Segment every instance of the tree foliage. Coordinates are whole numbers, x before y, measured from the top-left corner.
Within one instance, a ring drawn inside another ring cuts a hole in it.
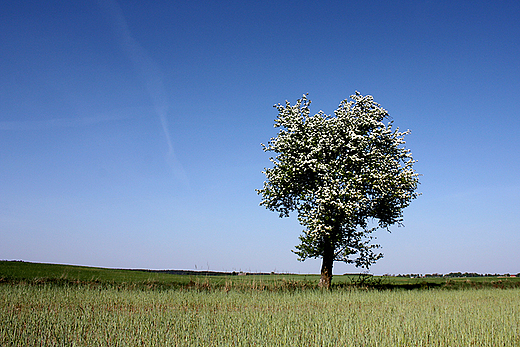
[[[299,223],[305,227],[295,251],[300,260],[323,257],[324,267],[329,267],[331,279],[333,261],[344,261],[366,269],[383,255],[375,251],[379,246],[372,243],[372,233],[379,228],[386,228],[403,220],[403,210],[417,195],[418,175],[413,168],[414,161],[410,151],[404,147],[404,137],[409,131],[402,132],[397,128],[393,129],[393,121],[383,122],[389,118],[388,112],[373,100],[372,96],[363,96],[357,92],[348,99],[341,101],[333,116],[320,113],[310,116],[310,101],[305,94],[292,107],[289,102],[275,105],[278,113],[274,126],[279,129],[277,136],[271,139],[267,145],[262,144],[264,151],[277,153],[270,159],[274,167],[265,169],[266,180],[262,189],[256,190],[263,198],[260,204],[273,211],[279,212],[280,217],[287,217],[293,211],[297,211]]]

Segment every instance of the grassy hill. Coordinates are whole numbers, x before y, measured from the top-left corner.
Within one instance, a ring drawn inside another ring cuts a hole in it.
[[[279,274],[274,275],[264,274],[258,274],[243,276],[237,274],[205,271],[173,270],[147,270],[115,269],[69,265],[24,262],[20,261],[0,261],[0,283],[63,284],[82,284],[112,286],[163,288],[215,288],[229,286],[239,287],[243,286],[248,287],[254,286],[259,287],[287,287],[291,286],[305,287],[312,286],[311,282],[318,282],[319,275],[301,275]]]
[[[148,283],[163,284],[171,284],[176,283],[180,284],[189,280],[186,276],[158,273],[154,273],[134,270],[112,269],[93,267],[53,264],[24,262],[20,261],[0,261],[0,279],[4,282],[56,283],[84,283],[113,284],[117,285],[126,284],[144,284]]]

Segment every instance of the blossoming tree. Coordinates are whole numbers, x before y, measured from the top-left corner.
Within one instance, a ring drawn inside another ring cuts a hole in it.
[[[299,222],[304,228],[295,252],[301,261],[310,258],[322,258],[320,287],[331,288],[333,261],[344,261],[366,269],[383,256],[375,251],[380,246],[372,243],[372,233],[379,228],[385,228],[403,221],[403,210],[417,195],[418,175],[413,168],[414,161],[410,151],[404,147],[404,136],[410,132],[392,128],[392,121],[384,123],[389,117],[388,112],[373,100],[372,96],[363,96],[357,92],[348,99],[342,101],[332,117],[321,112],[313,116],[309,115],[311,102],[305,95],[292,106],[286,101],[285,105],[277,104],[278,115],[273,126],[280,129],[276,137],[272,138],[267,145],[262,144],[264,151],[274,152],[277,156],[270,158],[274,166],[263,171],[267,178],[262,189],[256,190],[263,198],[260,204],[273,211],[279,212],[280,217],[288,217],[291,211],[297,211]]]

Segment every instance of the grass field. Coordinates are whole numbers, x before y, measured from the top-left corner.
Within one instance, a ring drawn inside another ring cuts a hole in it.
[[[520,346],[520,289],[494,289],[444,291],[440,290],[390,291],[341,290],[329,292],[310,290],[291,292],[253,291],[247,292],[161,290],[157,291],[127,290],[90,288],[86,286],[70,287],[19,285],[2,285],[0,289],[0,346],[234,346],[490,346]]]
[[[322,291],[315,288],[316,277],[284,277],[280,275],[267,275],[265,279],[238,276],[202,278],[121,270],[82,268],[43,264],[0,262],[0,342],[0,346],[269,346],[520,346],[520,289],[514,286],[516,279],[487,278],[487,284],[478,286],[464,281],[452,287],[444,278],[441,285],[427,289],[404,290],[417,287],[394,286],[392,291],[345,285],[343,275],[333,291]],[[414,286],[420,279],[398,279]],[[165,285],[175,281],[176,285]]]

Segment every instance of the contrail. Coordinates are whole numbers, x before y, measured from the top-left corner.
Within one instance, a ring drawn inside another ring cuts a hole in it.
[[[158,66],[147,52],[132,36],[124,16],[121,8],[116,0],[98,0],[99,4],[108,20],[113,24],[115,34],[122,48],[127,54],[134,66],[145,82],[146,89],[152,101],[156,113],[159,118],[168,147],[167,162],[171,167],[175,177],[188,185],[188,178],[181,164],[177,159],[175,154],[170,135],[167,118],[166,117],[169,107],[162,80],[162,75]]]

